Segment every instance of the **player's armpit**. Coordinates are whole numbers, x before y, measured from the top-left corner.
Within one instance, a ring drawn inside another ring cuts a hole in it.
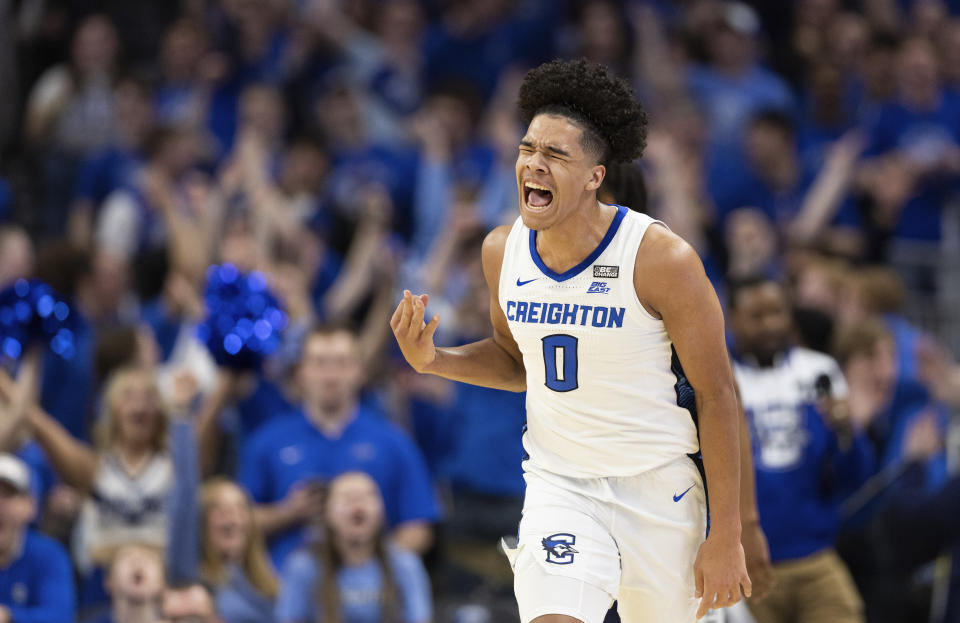
[[[499,282],[506,241],[510,231],[510,226],[500,226],[491,231],[486,237],[482,246],[482,263],[484,275],[490,294],[490,314],[493,331],[493,340],[517,363],[519,375],[522,380],[522,388],[517,391],[523,391],[526,386],[525,371],[521,352],[510,331],[508,322],[499,302]]]

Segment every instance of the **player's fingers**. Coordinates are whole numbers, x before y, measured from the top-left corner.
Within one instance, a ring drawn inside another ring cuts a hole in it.
[[[402,308],[400,321],[398,327],[398,332],[405,336],[408,331],[413,311],[410,301],[410,292],[405,290],[404,293],[404,297],[400,304]]]
[[[722,593],[726,596],[723,607],[728,607],[733,605],[739,602],[741,598],[740,588],[738,584],[734,589],[728,592]]]
[[[704,590],[704,579],[702,571],[697,567],[695,565],[695,597],[699,598],[703,596]]]
[[[728,607],[731,603],[730,597],[730,593],[722,590],[716,595],[716,599],[710,609],[716,609]]]
[[[424,322],[425,308],[419,297],[418,297],[412,299],[413,313],[408,331],[408,335],[410,338],[415,340],[419,338],[424,328]]]
[[[424,306],[428,305],[429,299],[429,295],[425,293],[420,295],[419,296]]]
[[[696,618],[699,619],[706,615],[709,610],[713,607],[714,595],[710,594],[705,594],[701,599],[696,615]]]
[[[396,332],[399,326],[402,313],[403,303],[402,299],[397,306],[389,321],[392,330]]]
[[[432,343],[434,335],[437,329],[439,322],[439,315],[434,315],[426,326],[421,336],[421,339],[428,341]]]
[[[744,596],[748,598],[752,596],[753,588],[752,581],[750,578],[748,573],[744,573],[740,581],[740,585],[742,586]]]

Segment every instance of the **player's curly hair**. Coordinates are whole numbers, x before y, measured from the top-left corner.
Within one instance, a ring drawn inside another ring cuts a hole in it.
[[[569,118],[584,128],[584,147],[596,154],[598,162],[602,164],[632,161],[641,156],[646,143],[647,115],[627,81],[615,76],[604,66],[581,59],[570,61],[556,60],[543,64],[527,73],[520,88],[518,105],[522,121],[527,125],[538,113],[558,114]]]

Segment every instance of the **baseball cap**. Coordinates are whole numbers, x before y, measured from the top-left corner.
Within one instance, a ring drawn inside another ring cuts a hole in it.
[[[21,493],[26,494],[30,494],[30,474],[29,469],[25,462],[13,455],[8,453],[0,453],[0,481],[8,483]]]

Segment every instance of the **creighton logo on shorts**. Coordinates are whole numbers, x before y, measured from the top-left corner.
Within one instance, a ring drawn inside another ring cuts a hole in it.
[[[571,564],[574,560],[574,554],[580,553],[571,546],[575,544],[576,538],[574,535],[566,533],[558,533],[542,539],[542,546],[547,552],[547,562],[558,564]]]

